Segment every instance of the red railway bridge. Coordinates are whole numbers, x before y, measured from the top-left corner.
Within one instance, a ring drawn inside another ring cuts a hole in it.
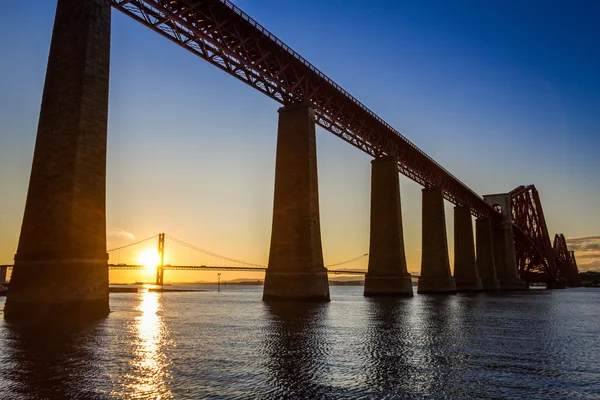
[[[479,196],[390,125],[228,0],[58,0],[26,207],[5,312],[8,319],[55,310],[100,316],[108,314],[108,284],[105,221],[106,140],[108,107],[111,13],[112,7],[280,103],[275,174],[274,204],[271,245],[263,298],[329,301],[329,291],[322,253],[319,216],[315,132],[315,124],[372,156],[370,255],[364,295],[412,295],[412,285],[406,268],[398,172],[423,186],[422,268],[418,288],[419,293],[452,293],[462,291],[526,289],[526,282],[544,281],[550,287],[577,286],[577,265],[561,234],[551,243],[538,193],[532,185],[501,194]],[[450,273],[444,211],[444,199],[455,205],[455,275]],[[471,217],[477,217],[474,239]]]

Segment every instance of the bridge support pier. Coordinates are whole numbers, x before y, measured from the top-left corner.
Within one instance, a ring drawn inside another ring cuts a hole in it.
[[[397,158],[390,156],[383,156],[372,161],[371,192],[370,237],[370,243],[368,271],[365,278],[364,295],[369,296],[391,295],[402,296],[413,296],[411,276],[407,270],[403,234]]]
[[[450,272],[444,206],[443,192],[440,187],[423,188],[422,213],[422,257],[421,274],[418,281],[418,293],[456,293],[455,281]]]
[[[4,313],[7,320],[23,320],[54,319],[63,316],[71,320],[103,317],[109,314],[109,304],[105,209],[106,153],[109,77],[111,10],[111,0],[59,0],[57,8],[47,69],[33,162],[21,232]]]
[[[492,236],[491,225],[489,219],[483,218],[478,218],[476,221],[476,240],[477,264],[478,270],[482,283],[483,290],[488,291],[494,291],[499,290],[500,286],[496,274],[496,270],[494,260],[494,253],[492,241]]]
[[[457,292],[476,292],[482,290],[482,283],[477,270],[475,256],[475,250],[471,212],[470,208],[465,206],[456,206],[454,210],[454,276]]]
[[[273,218],[269,261],[264,284],[263,300],[330,301],[327,272],[323,263],[320,226],[318,195],[317,162],[314,111],[308,104],[284,106],[279,111]]]
[[[527,284],[519,278],[512,224],[511,216],[512,214],[509,194],[483,195],[485,201],[496,208],[501,210],[502,216],[502,221],[497,223],[492,223],[492,238],[496,271],[500,286],[500,290],[522,290],[527,289]]]
[[[0,284],[8,282],[7,281],[7,271],[8,267],[6,266],[1,266],[0,269]]]

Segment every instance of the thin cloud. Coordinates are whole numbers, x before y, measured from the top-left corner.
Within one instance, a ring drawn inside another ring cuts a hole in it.
[[[131,240],[135,240],[135,235],[123,229],[119,228],[109,228],[107,231],[107,237],[109,241],[114,240],[122,240],[126,239]]]
[[[576,259],[589,258],[600,258],[600,251],[586,251],[582,252],[580,251],[575,253]]]
[[[574,243],[582,241],[596,240],[600,240],[600,236],[589,236],[587,237],[583,237],[569,238],[565,239],[569,242],[573,242]]]
[[[593,262],[579,265],[578,268],[580,272],[594,270],[600,270],[600,261],[593,261]]]
[[[590,237],[570,238],[566,239],[568,248],[571,250],[581,252],[596,251],[600,250],[600,236],[588,236]]]

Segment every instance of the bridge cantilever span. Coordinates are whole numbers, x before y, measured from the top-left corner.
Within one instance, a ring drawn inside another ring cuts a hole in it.
[[[369,109],[253,19],[227,0],[111,0],[113,7],[242,81],[284,105],[309,102],[314,109],[315,122],[330,132],[372,156],[390,155],[398,158],[398,168],[401,173],[425,187],[441,187],[445,198],[454,204],[468,206],[475,216],[498,220],[498,215],[483,199]]]

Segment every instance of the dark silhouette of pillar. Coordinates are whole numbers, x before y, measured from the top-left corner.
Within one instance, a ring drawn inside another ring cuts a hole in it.
[[[517,265],[512,226],[504,223],[500,224],[492,224],[492,234],[494,253],[494,258],[498,278],[501,290],[521,290],[527,288],[527,284],[518,277],[518,267]]]
[[[110,0],[59,0],[57,8],[47,70],[31,174],[21,232],[5,308],[5,317],[12,320],[21,319],[54,318],[64,315],[71,319],[103,317],[109,313],[105,209],[106,151],[109,77],[111,6]]]
[[[397,158],[390,156],[383,156],[372,161],[371,190],[370,239],[370,243],[368,273],[366,274],[364,292],[364,296],[391,295],[413,296],[411,276],[407,270],[403,234]]]
[[[279,108],[279,112],[272,233],[268,268],[266,272],[263,296],[263,300],[289,299],[293,300],[326,301],[330,300],[327,272],[323,263],[320,228],[318,193],[317,163],[314,111],[307,103]]]
[[[7,282],[7,271],[8,267],[6,266],[1,266],[0,269],[0,284],[3,283]]]
[[[492,240],[491,225],[489,219],[483,218],[478,218],[476,221],[476,243],[477,265],[480,278],[481,278],[483,290],[488,291],[494,291],[500,288],[496,273]]]
[[[527,284],[519,278],[514,239],[513,233],[511,204],[509,194],[484,195],[485,201],[501,212],[501,220],[491,222],[495,267],[501,290],[520,290],[527,289]]]
[[[466,206],[456,206],[454,210],[454,276],[457,292],[474,292],[482,290],[482,283],[476,267],[475,250],[471,212],[470,208]]]
[[[450,272],[445,219],[443,192],[439,187],[423,188],[422,219],[422,256],[421,275],[418,281],[418,293],[456,293],[455,281]]]

